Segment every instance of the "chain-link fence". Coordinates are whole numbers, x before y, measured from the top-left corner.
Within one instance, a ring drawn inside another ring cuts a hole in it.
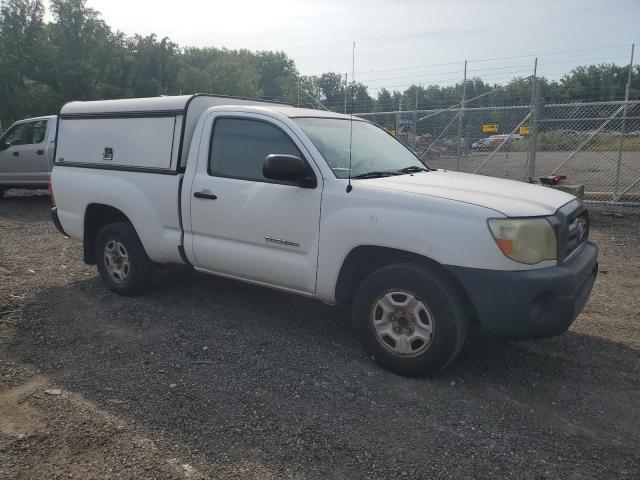
[[[474,173],[525,181],[540,181],[540,177],[567,176],[560,183],[584,188],[585,200],[592,202],[604,202],[640,206],[640,101],[628,101],[552,104],[540,104],[536,94],[532,94],[531,105],[491,106],[491,92],[445,109],[368,113],[358,115],[382,126],[410,147],[431,167]]]

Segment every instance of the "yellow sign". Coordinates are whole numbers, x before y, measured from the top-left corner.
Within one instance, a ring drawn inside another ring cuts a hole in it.
[[[391,127],[385,126],[384,129],[386,131],[392,135],[395,136],[396,134],[396,130]]]
[[[499,131],[499,125],[496,123],[484,123],[482,127],[482,132],[485,133],[498,133]]]
[[[519,129],[519,134],[523,136],[525,135],[529,135],[530,131],[530,127],[528,126],[520,126]]]

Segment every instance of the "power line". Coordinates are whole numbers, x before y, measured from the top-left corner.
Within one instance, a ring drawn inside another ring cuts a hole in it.
[[[497,61],[537,57],[544,56],[549,56],[572,53],[619,48],[630,47],[630,44],[621,44],[617,45],[566,50],[562,50],[540,53],[535,53],[522,55],[475,59],[469,59],[468,62],[480,62]],[[450,62],[436,63],[417,66],[401,67],[389,69],[371,70],[370,71],[356,72],[359,75],[370,73],[375,73],[388,72],[426,68],[451,65],[461,65],[464,61],[458,61],[456,62]]]

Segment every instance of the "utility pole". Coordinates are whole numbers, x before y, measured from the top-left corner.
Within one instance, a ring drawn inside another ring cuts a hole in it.
[[[462,100],[460,105],[460,109],[458,115],[458,123],[457,146],[457,151],[456,170],[461,171],[462,140],[463,126],[463,122],[464,110],[466,98],[466,90],[467,68],[467,60],[465,60],[464,63],[463,89],[462,94]]]
[[[633,67],[635,44],[631,44],[631,53],[629,65],[628,77],[625,90],[624,107],[622,121],[622,125],[620,134],[620,138],[616,168],[616,178],[613,197],[612,200],[617,202],[618,198],[618,194],[620,178],[620,174],[624,143],[624,139],[626,132],[626,128],[627,110],[629,98]]]
[[[298,76],[297,83],[297,106],[299,109],[300,105],[300,76]]]

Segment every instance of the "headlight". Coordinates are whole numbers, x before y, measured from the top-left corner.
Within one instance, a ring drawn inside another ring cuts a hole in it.
[[[488,223],[492,234],[500,250],[508,257],[519,262],[527,264],[536,264],[546,260],[557,260],[557,245],[555,233],[550,223],[545,218],[531,218],[529,219],[490,219]]]

